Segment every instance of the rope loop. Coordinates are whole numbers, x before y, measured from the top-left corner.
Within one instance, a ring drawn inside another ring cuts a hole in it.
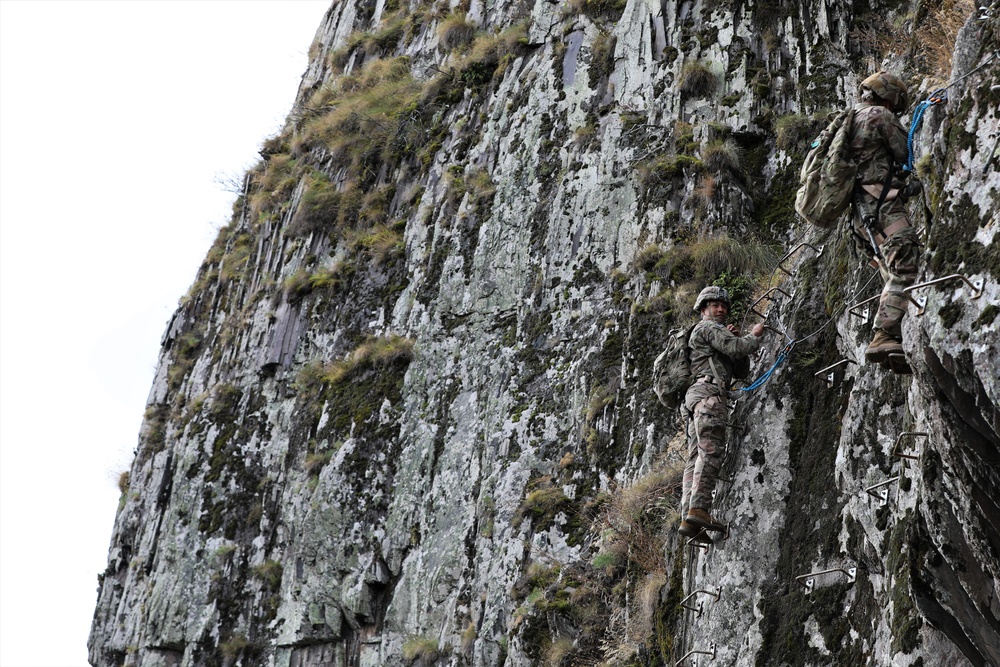
[[[907,147],[908,153],[907,162],[903,167],[904,173],[911,173],[914,169],[914,158],[913,141],[920,124],[925,111],[932,106],[946,103],[948,99],[945,87],[934,91],[926,100],[919,103],[914,111],[907,137]]]

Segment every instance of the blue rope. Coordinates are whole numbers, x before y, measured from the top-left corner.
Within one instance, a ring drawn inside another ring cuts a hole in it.
[[[758,378],[749,386],[741,388],[740,391],[747,392],[753,391],[767,382],[778,366],[786,360],[794,348],[795,342],[792,341],[782,349],[773,365],[762,375]]]
[[[907,143],[908,155],[907,162],[903,167],[903,172],[912,172],[914,169],[914,161],[913,140],[918,129],[924,113],[926,109],[936,104],[944,104],[947,100],[947,96],[946,89],[942,88],[935,91],[925,100],[919,103],[915,110],[911,121],[907,139]]]

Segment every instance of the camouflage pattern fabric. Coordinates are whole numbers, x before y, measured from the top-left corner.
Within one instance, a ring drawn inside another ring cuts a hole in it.
[[[855,115],[851,147],[851,153],[858,162],[857,182],[861,184],[884,184],[892,163],[905,164],[908,158],[907,133],[897,117],[885,107],[860,102],[855,108]],[[902,185],[901,181],[893,180],[893,188]]]
[[[897,339],[902,339],[901,322],[906,313],[908,300],[904,295],[904,289],[915,283],[918,274],[920,254],[920,245],[915,228],[909,226],[901,229],[889,237],[880,248],[884,259],[879,265],[882,277],[885,282],[874,323],[874,328],[881,329]]]
[[[749,372],[749,355],[757,351],[762,339],[752,335],[737,337],[720,323],[710,320],[703,320],[694,327],[689,338],[691,370],[693,377],[715,376],[710,359],[714,361],[715,369],[722,375],[719,379],[724,387],[729,387],[733,378],[744,379]]]
[[[762,339],[752,335],[738,337],[720,324],[711,320],[702,320],[692,331],[690,339],[692,373],[699,378],[688,390],[685,396],[685,407],[689,414],[687,426],[688,454],[683,477],[681,508],[684,516],[691,508],[712,509],[712,496],[725,453],[725,432],[728,408],[726,399],[731,378],[745,378],[749,373],[749,355],[759,349]],[[712,365],[723,377],[715,377]]]
[[[705,381],[698,381],[690,388],[686,396],[685,405],[690,414],[687,427],[688,455],[684,470],[682,488],[682,517],[692,508],[712,509],[712,493],[715,488],[725,452],[725,429],[728,412],[727,404],[718,387]]]
[[[894,230],[886,240],[880,234],[876,239],[883,257],[878,266],[885,282],[874,324],[874,329],[881,329],[897,339],[901,339],[901,321],[906,312],[908,301],[904,295],[904,289],[915,282],[919,271],[920,245],[916,229],[912,227],[903,200],[894,198],[884,201],[878,215],[878,228]],[[893,113],[883,107],[860,103],[856,108],[856,115],[852,150],[859,160],[858,183],[862,185],[884,185],[888,173],[894,164],[907,162],[906,131]],[[856,198],[855,232],[862,238],[868,239],[863,220],[876,213],[878,198],[867,192],[861,191]],[[893,179],[892,188],[902,188],[903,181]],[[865,251],[871,254],[871,247],[863,244]]]

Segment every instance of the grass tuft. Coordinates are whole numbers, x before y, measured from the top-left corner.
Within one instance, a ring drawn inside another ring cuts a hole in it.
[[[437,32],[440,48],[446,52],[465,47],[473,41],[478,28],[475,23],[467,19],[466,14],[453,14],[445,19],[439,26]]]
[[[715,92],[718,86],[718,78],[706,64],[699,61],[694,61],[685,64],[680,72],[679,91],[684,97],[699,99],[710,98]]]

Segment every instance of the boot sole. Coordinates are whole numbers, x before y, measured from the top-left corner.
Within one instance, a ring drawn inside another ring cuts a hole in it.
[[[696,526],[689,523],[689,526],[682,526],[678,528],[678,533],[683,536],[690,538],[695,536],[704,531],[700,526]]]
[[[866,360],[871,363],[883,363],[892,355],[903,355],[903,350],[901,346],[899,347],[887,347],[877,348],[873,350],[865,350],[865,356]]]
[[[725,525],[708,523],[694,517],[688,517],[686,520],[690,523],[695,524],[705,530],[720,532],[725,532],[727,528]]]

